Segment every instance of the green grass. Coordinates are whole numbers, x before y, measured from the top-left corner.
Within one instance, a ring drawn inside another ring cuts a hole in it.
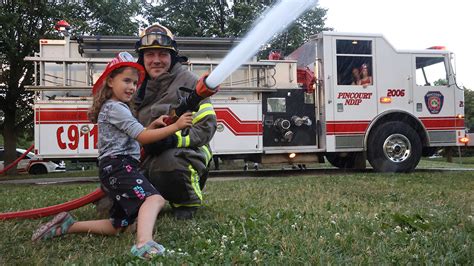
[[[155,239],[171,251],[169,256],[155,259],[165,265],[200,264],[271,264],[275,265],[300,264],[473,264],[474,213],[474,181],[473,172],[462,172],[451,173],[371,174],[354,174],[238,180],[227,181],[209,180],[205,193],[205,205],[193,221],[175,221],[168,206],[160,215],[156,225]],[[40,224],[50,219],[45,218],[37,220],[12,220],[0,222],[0,264],[78,264],[83,265],[140,263],[137,259],[130,257],[129,251],[134,239],[133,235],[123,234],[116,237],[107,237],[91,235],[70,235],[36,244],[30,242],[31,233]],[[94,184],[85,185],[35,186],[1,185],[0,190],[0,212],[34,208],[56,204],[84,195],[96,188]],[[92,204],[72,212],[79,220],[99,218]]]
[[[453,162],[451,163],[447,162],[445,158],[437,158],[431,159],[427,158],[423,158],[420,162],[417,167],[417,169],[430,168],[474,168],[474,157],[453,157]]]
[[[58,172],[45,174],[37,175],[26,174],[8,175],[0,175],[0,181],[5,180],[31,179],[48,178],[52,178],[73,177],[89,177],[94,176],[98,177],[98,169],[92,169],[83,171],[78,170],[74,171]]]
[[[43,175],[35,175],[23,174],[3,176],[0,175],[0,181],[5,180],[37,178],[49,178],[72,177],[85,177],[98,176],[98,170],[93,163],[87,163],[87,170],[70,170],[60,173],[51,173]],[[426,158],[422,158],[416,169],[437,168],[474,168],[474,157],[453,157],[453,163],[448,163],[445,158],[438,158],[432,159]],[[244,160],[236,160],[234,161],[227,161],[220,164],[220,170],[242,170],[244,166]],[[292,167],[287,164],[269,164],[265,165],[259,165],[260,169],[280,169],[284,168],[288,169]],[[319,164],[317,163],[307,164],[307,168],[335,168],[327,162]],[[253,170],[253,163],[249,162],[249,170]],[[214,165],[211,164],[211,170],[214,170]],[[72,167],[73,163],[69,163],[68,166]],[[367,167],[370,168],[370,165],[367,161]]]

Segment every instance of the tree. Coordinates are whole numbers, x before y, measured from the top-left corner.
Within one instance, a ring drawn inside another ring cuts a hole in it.
[[[474,132],[474,91],[470,90],[465,87],[464,88],[464,92],[465,120],[465,124],[466,128],[471,129],[471,132]]]
[[[76,35],[120,35],[129,36],[138,35],[139,23],[135,18],[142,13],[140,1],[119,1],[97,0],[84,0],[74,4],[61,5],[58,11],[59,15],[58,19],[66,19],[73,27],[72,33]],[[67,3],[72,1],[57,1]]]
[[[209,2],[193,1],[163,0],[157,5],[146,9],[145,16],[150,23],[158,22],[166,26],[178,36],[222,37],[244,37],[245,33],[251,29],[253,23],[264,10],[277,1],[234,1],[232,6],[226,1],[207,1]],[[280,49],[286,54],[288,54],[308,40],[310,36],[318,33],[324,30],[332,30],[324,25],[327,9],[316,7],[307,12],[270,44],[260,55],[261,58],[266,56],[271,49]],[[180,9],[174,8],[179,5]]]
[[[33,70],[32,65],[24,61],[25,57],[30,55],[35,51],[37,51],[38,39],[46,34],[53,23],[52,11],[46,4],[32,5],[27,1],[8,1],[2,5],[0,12],[0,34],[2,42],[0,49],[0,57],[2,70],[0,78],[0,105],[4,115],[3,123],[0,126],[4,140],[5,150],[5,164],[8,165],[15,157],[15,153],[17,137],[23,134],[28,125],[32,125],[33,115],[31,108],[32,102],[32,94],[25,90],[25,85],[30,84],[33,76]]]
[[[3,1],[0,10],[0,113],[2,117],[0,121],[0,127],[3,137],[5,152],[5,165],[7,165],[17,157],[15,152],[18,138],[32,131],[33,123],[32,100],[32,94],[25,90],[25,86],[31,84],[34,73],[33,64],[24,60],[26,56],[32,55],[39,50],[39,38],[59,37],[53,28],[58,19],[68,20],[72,25],[77,25],[76,33],[105,34],[125,34],[130,35],[137,32],[138,23],[130,20],[130,16],[137,16],[140,7],[138,1],[109,1],[105,0],[97,1],[88,0],[84,1],[36,1],[20,0],[18,1]],[[17,170],[12,169],[11,173]]]

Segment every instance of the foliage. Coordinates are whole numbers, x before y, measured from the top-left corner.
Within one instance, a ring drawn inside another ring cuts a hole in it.
[[[33,64],[24,60],[26,56],[31,56],[39,50],[39,38],[59,38],[54,29],[54,24],[60,19],[64,19],[76,27],[75,34],[98,34],[133,35],[138,27],[138,23],[130,20],[130,16],[135,16],[140,9],[139,1],[109,1],[105,0],[97,1],[88,0],[82,1],[34,1],[21,0],[17,1],[3,1],[0,10],[0,110],[1,117],[0,130],[3,136],[7,163],[13,161],[15,157],[15,149],[19,138],[26,135],[26,139],[32,139],[33,117],[32,107],[33,97],[32,93],[25,90],[25,86],[32,84],[34,73]]]
[[[168,206],[159,216],[155,229],[155,239],[168,249],[168,256],[154,259],[154,263],[166,265],[219,265],[242,264],[292,265],[349,264],[377,265],[396,264],[451,264],[472,265],[474,217],[472,213],[474,181],[471,172],[463,171],[438,173],[433,171],[408,174],[391,174],[369,173],[288,177],[222,181],[210,178],[204,193],[205,205],[192,221],[178,221],[174,219]],[[0,260],[1,265],[23,264],[128,265],[140,264],[139,260],[131,257],[129,251],[134,239],[133,235],[123,234],[116,237],[77,234],[35,244],[30,242],[31,232],[50,217],[37,220],[13,220],[0,222],[1,253]],[[42,207],[60,203],[86,194],[97,188],[96,184],[36,186],[2,185],[0,187],[0,212]],[[71,212],[80,220],[100,218],[93,206],[89,205]]]
[[[464,86],[464,93],[465,113],[465,127],[471,129],[471,133],[474,133],[474,91],[466,88]]]
[[[433,82],[434,87],[435,86],[446,86],[448,85],[448,81],[445,79],[439,79]]]
[[[19,135],[23,135],[28,129],[31,133],[33,115],[31,108],[33,98],[30,92],[25,91],[25,85],[31,84],[33,75],[33,65],[23,59],[38,50],[38,39],[46,35],[53,24],[53,17],[54,10],[47,4],[41,4],[33,5],[28,1],[8,1],[1,6],[0,13],[0,34],[2,42],[0,49],[0,64],[2,68],[0,79],[0,107],[3,112],[4,118],[3,122],[0,126],[1,131],[4,138],[6,154],[6,162],[14,160],[16,142]]]
[[[191,1],[165,0],[154,6],[146,9],[145,16],[150,22],[158,22],[168,27],[177,36],[229,37],[244,37],[245,33],[250,30],[254,22],[262,12],[277,1],[235,1],[232,6],[226,1],[212,1],[204,3],[197,1]],[[269,46],[264,47],[260,57],[266,57],[270,50],[275,49],[281,49],[284,55],[288,54],[304,43],[311,36],[325,30],[332,30],[324,25],[327,10],[319,7],[315,7],[306,13],[276,38],[272,42]],[[174,7],[181,6],[179,9]]]
[[[58,12],[57,19],[66,19],[72,26],[72,34],[77,35],[119,35],[132,36],[138,34],[139,22],[134,19],[141,11],[141,5],[140,1],[123,1],[93,0],[85,0],[78,3],[72,3],[60,6]],[[67,3],[71,1],[64,1]]]

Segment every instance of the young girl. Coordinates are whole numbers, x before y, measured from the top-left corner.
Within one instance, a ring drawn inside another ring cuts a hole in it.
[[[165,203],[164,199],[148,180],[139,171],[138,166],[140,154],[140,144],[146,144],[154,142],[173,134],[177,131],[192,125],[192,118],[191,113],[184,114],[174,123],[166,127],[163,121],[166,116],[158,118],[145,128],[134,118],[130,109],[131,98],[137,89],[137,85],[143,81],[145,74],[143,67],[133,62],[133,57],[127,53],[120,53],[118,57],[112,60],[93,88],[94,99],[89,115],[90,120],[94,123],[98,123],[99,133],[98,147],[99,151],[99,175],[102,188],[114,202],[110,212],[110,219],[85,221],[75,221],[69,213],[65,212],[58,214],[49,222],[41,226],[33,233],[32,241],[43,240],[70,233],[89,233],[107,235],[115,235],[122,231],[137,220],[137,232],[136,241],[131,250],[132,254],[141,258],[149,258],[155,255],[162,255],[165,250],[163,246],[153,241],[153,230],[157,215]]]
[[[362,64],[360,72],[361,76],[361,78],[359,82],[359,85],[363,85],[364,88],[368,87],[366,86],[372,85],[372,78],[373,77],[369,76],[368,68],[367,64]]]

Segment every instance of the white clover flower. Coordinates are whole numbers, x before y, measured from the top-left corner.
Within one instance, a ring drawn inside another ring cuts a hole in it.
[[[330,223],[334,225],[336,224],[336,221],[335,220],[331,220]]]
[[[245,243],[242,247],[242,249],[247,249],[248,247],[247,243],[246,245]]]
[[[402,231],[400,226],[397,225],[394,230],[396,233],[400,233]]]
[[[207,241],[207,244],[209,244],[211,243],[211,239],[207,239],[206,243]]]
[[[255,256],[259,255],[259,251],[258,250],[254,250],[253,253]]]
[[[341,236],[341,235],[338,231],[336,234],[335,232],[335,237],[338,238],[342,237]]]

